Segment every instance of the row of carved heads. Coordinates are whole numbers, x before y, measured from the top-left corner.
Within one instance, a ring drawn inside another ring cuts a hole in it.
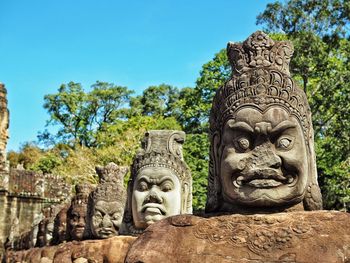
[[[130,171],[127,167],[121,167],[113,163],[107,165],[103,167],[96,167],[96,172],[99,177],[99,183],[96,188],[86,184],[77,185],[75,189],[75,195],[69,204],[59,206],[54,209],[29,232],[20,236],[13,244],[7,247],[17,250],[26,249],[35,246],[57,245],[66,241],[91,239],[103,239],[121,234],[132,235],[140,233],[149,225],[166,217],[179,214],[192,213],[192,180],[190,172],[183,159],[182,148],[185,138],[185,133],[180,131],[158,130],[146,132],[141,148],[135,157],[132,167],[131,175],[128,185],[128,191],[126,191],[123,184],[125,175]]]
[[[206,212],[215,213],[267,212],[297,210],[316,210],[322,208],[322,201],[317,179],[313,132],[310,109],[305,94],[291,77],[289,71],[289,63],[293,53],[293,45],[286,41],[274,41],[263,32],[257,31],[242,43],[228,43],[227,52],[232,68],[232,75],[229,81],[217,91],[212,105],[209,134],[210,143],[208,184]],[[146,133],[141,148],[134,158],[127,190],[123,186],[123,180],[128,169],[112,164],[95,169],[101,180],[94,192],[88,187],[79,186],[68,210],[58,213],[55,220],[54,235],[54,242],[58,243],[67,240],[80,240],[88,238],[105,238],[119,234],[138,234],[151,224],[172,215],[192,213],[192,176],[183,158],[182,149],[186,134],[180,131],[154,130]],[[59,232],[60,223],[67,223],[66,234]]]

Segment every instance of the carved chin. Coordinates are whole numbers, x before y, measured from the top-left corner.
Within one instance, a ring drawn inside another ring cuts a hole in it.
[[[114,230],[115,229],[109,228],[102,228],[97,230],[98,234],[98,237],[102,238],[106,238],[117,235],[119,233]]]

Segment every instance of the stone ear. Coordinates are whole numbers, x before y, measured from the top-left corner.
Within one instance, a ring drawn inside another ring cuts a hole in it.
[[[221,190],[221,185],[219,175],[219,162],[220,158],[219,154],[220,150],[219,148],[221,140],[220,136],[218,132],[215,132],[211,137],[210,139],[211,141],[209,161],[209,171],[208,180],[207,195],[206,212],[211,212],[216,210],[219,205],[219,201],[220,197],[219,196],[221,193],[220,188]]]
[[[184,183],[182,187],[182,191],[181,195],[182,195],[181,209],[180,213],[183,214],[189,213],[188,212],[187,205],[188,201],[189,187],[187,183]]]
[[[314,146],[313,129],[311,126],[310,131],[309,146],[309,153],[310,157],[308,161],[309,167],[308,184],[303,202],[304,208],[306,210],[322,210],[323,206],[322,201],[322,197],[320,189],[318,184],[317,177],[317,173],[316,160]]]

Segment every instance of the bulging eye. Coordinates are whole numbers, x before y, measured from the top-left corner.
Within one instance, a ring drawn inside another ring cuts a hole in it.
[[[250,138],[245,137],[241,137],[236,140],[236,147],[239,151],[244,152],[251,148],[251,143],[249,139]]]
[[[119,220],[120,218],[120,213],[115,213],[114,215],[113,213],[112,220]]]
[[[164,183],[166,184],[162,184],[161,189],[163,192],[167,192],[172,190],[173,189],[173,185],[170,183]]]
[[[147,191],[148,190],[148,186],[146,182],[140,182],[138,186],[138,190],[144,192],[142,191]]]
[[[280,137],[277,141],[277,145],[276,143],[277,148],[284,150],[288,150],[292,148],[293,144],[293,138],[289,137],[282,136],[284,137]]]

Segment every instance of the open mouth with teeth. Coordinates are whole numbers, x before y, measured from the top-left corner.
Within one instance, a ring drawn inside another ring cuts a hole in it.
[[[236,176],[233,177],[233,184],[237,187],[246,186],[244,185],[250,186],[256,188],[272,188],[277,187],[283,185],[289,185],[296,181],[296,175],[289,174],[285,176],[280,172],[273,169],[259,169],[261,170],[250,171],[245,173],[241,173],[238,177]]]

